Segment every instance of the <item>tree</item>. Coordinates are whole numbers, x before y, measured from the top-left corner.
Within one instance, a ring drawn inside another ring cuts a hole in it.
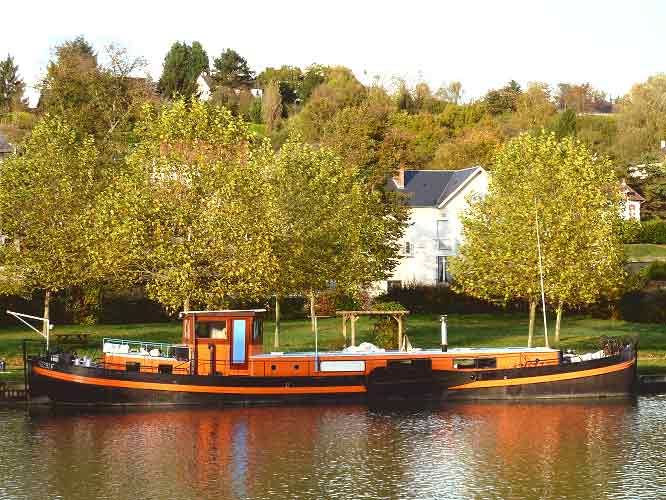
[[[608,113],[612,111],[612,104],[608,101],[605,93],[595,89],[588,83],[579,84],[563,83],[559,83],[557,99],[559,108],[563,110],[568,109],[572,109],[578,114],[594,112],[601,113]]]
[[[14,60],[12,56],[8,54],[6,59],[0,62],[0,112],[16,111],[26,107],[27,103],[23,96],[25,85],[23,81],[19,76],[18,71],[18,65],[14,65]]]
[[[575,136],[577,132],[577,117],[576,113],[573,109],[569,108],[560,113],[554,125],[554,132],[559,139],[562,139],[568,136]]]
[[[277,298],[290,293],[300,293],[309,297],[314,331],[316,327],[314,304],[317,293],[327,289],[333,281],[339,289],[357,292],[359,287],[384,278],[397,263],[398,239],[402,236],[406,217],[405,210],[400,217],[390,216],[380,191],[369,192],[359,177],[355,165],[345,163],[329,148],[317,148],[301,143],[298,138],[291,138],[279,151],[271,171],[271,183],[275,188],[276,206],[275,235],[273,251],[279,267],[275,292]]]
[[[306,140],[314,142],[319,140],[326,125],[334,116],[337,112],[346,107],[356,105],[363,101],[367,95],[367,90],[355,77],[349,69],[342,67],[328,69],[325,82],[316,87],[308,101],[298,115],[294,116],[293,126]]]
[[[486,95],[483,100],[486,105],[488,112],[492,115],[502,115],[500,114],[515,112],[518,98],[521,93],[521,87],[515,80],[511,80],[506,86],[498,90],[490,90]]]
[[[10,242],[0,247],[0,258],[5,272],[20,277],[21,287],[26,292],[40,291],[44,293],[44,317],[49,318],[49,304],[53,294],[68,287],[84,284],[92,277],[86,250],[87,220],[98,187],[97,152],[94,141],[90,136],[81,137],[75,130],[60,118],[47,116],[37,124],[22,148],[22,154],[5,160],[0,171],[0,231]]]
[[[526,90],[519,95],[516,102],[516,109],[512,116],[510,121],[511,125],[521,131],[534,130],[539,130],[545,127],[556,112],[556,108],[552,101],[550,91],[548,84],[540,82],[530,82]]]
[[[212,75],[217,84],[230,87],[235,88],[241,85],[249,85],[254,81],[255,75],[249,66],[246,59],[241,56],[234,49],[226,49],[218,57],[214,59],[213,64]]]
[[[484,168],[491,168],[494,155],[497,148],[504,138],[498,127],[490,125],[479,125],[467,129],[462,135],[443,143],[437,148],[431,163],[431,168],[456,170],[478,165],[484,166]]]
[[[324,128],[321,144],[328,146],[336,152],[344,161],[357,167],[360,175],[366,182],[369,189],[381,189],[389,178],[399,166],[399,163],[391,161],[383,156],[383,143],[390,125],[391,116],[396,107],[384,90],[378,87],[372,87],[369,91],[367,99],[357,106],[349,107],[340,110]]]
[[[629,178],[629,183],[645,198],[645,202],[641,206],[641,220],[666,219],[666,165],[662,162],[663,158],[658,158],[652,154],[646,154],[639,159],[640,165],[638,169],[641,175]]]
[[[257,76],[257,83],[265,90],[273,81],[278,83],[282,102],[285,106],[289,106],[295,103],[299,99],[299,95],[303,81],[303,74],[300,68],[293,66],[284,65],[279,68],[268,67]]]
[[[317,64],[313,64],[308,66],[303,73],[303,80],[298,92],[298,96],[302,103],[305,103],[311,96],[316,88],[325,82],[329,73],[333,69],[329,67]]]
[[[197,79],[202,72],[209,70],[209,63],[208,56],[202,46],[198,41],[194,41],[191,46],[184,42],[175,42],[170,49],[164,60],[162,74],[158,83],[158,88],[162,96],[168,98],[172,98],[178,96],[189,98],[197,92]]]
[[[659,74],[649,77],[646,82],[635,84],[619,105],[617,147],[617,153],[620,159],[628,163],[638,160],[641,156],[657,147],[662,139],[666,138],[666,101],[663,97],[666,93],[666,74]]]
[[[282,115],[282,102],[280,90],[277,82],[273,81],[264,88],[264,93],[262,99],[262,115],[263,121],[266,126],[266,133],[269,134],[275,129]]]
[[[100,127],[97,113],[95,111],[95,90],[99,72],[97,56],[92,47],[82,36],[73,40],[65,42],[55,48],[55,58],[49,62],[46,74],[39,85],[41,94],[38,106],[42,112],[61,116],[78,129],[80,133],[98,135]]]
[[[41,91],[40,105],[41,111],[61,116],[82,135],[92,134],[95,138],[103,157],[114,159],[121,157],[130,140],[134,125],[139,120],[142,104],[156,100],[150,79],[137,77],[147,67],[144,58],[129,56],[124,48],[113,45],[105,47],[106,62],[100,65],[92,48],[85,40],[79,38],[73,41],[64,43],[56,49],[56,59],[50,62],[47,72],[40,85]]]
[[[464,241],[452,268],[457,288],[478,297],[505,302],[521,299],[530,302],[530,328],[527,344],[531,346],[535,312],[540,290],[536,229],[537,216],[539,220],[545,289],[549,301],[554,302],[558,313],[556,336],[559,341],[559,324],[564,306],[574,307],[595,302],[603,293],[610,293],[622,279],[622,248],[616,231],[619,219],[619,188],[609,161],[604,158],[596,158],[586,146],[571,137],[559,142],[554,134],[543,133],[535,135],[524,134],[503,145],[495,157],[492,180],[487,197],[472,203],[469,213],[463,217]]]
[[[457,105],[462,103],[461,102],[464,94],[461,82],[457,81],[453,81],[445,85],[441,86],[436,93],[436,96],[443,101],[449,103]]]
[[[173,311],[194,306],[213,307],[224,306],[232,298],[256,298],[272,288],[268,284],[276,272],[270,252],[272,226],[270,184],[265,181],[272,150],[266,143],[258,145],[247,124],[225,109],[194,100],[189,105],[181,98],[157,113],[147,110],[139,131],[139,141],[127,162],[126,168],[117,174],[115,182],[99,196],[95,211],[95,227],[105,229],[92,234],[103,234],[95,243],[95,267],[100,273],[109,268],[133,281],[145,282],[148,295]]]

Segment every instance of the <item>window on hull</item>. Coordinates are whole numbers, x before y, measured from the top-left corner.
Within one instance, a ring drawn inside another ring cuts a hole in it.
[[[457,369],[492,369],[497,367],[497,362],[496,358],[469,358],[465,359],[454,359],[453,367]]]

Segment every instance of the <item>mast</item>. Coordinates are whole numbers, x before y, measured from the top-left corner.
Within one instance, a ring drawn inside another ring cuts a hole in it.
[[[543,273],[542,256],[540,243],[539,224],[537,204],[535,199],[535,210],[536,232],[540,278],[541,295],[542,303],[543,320],[544,324],[544,329],[545,347],[549,347],[548,333],[547,329],[546,306],[545,301],[544,282]]]

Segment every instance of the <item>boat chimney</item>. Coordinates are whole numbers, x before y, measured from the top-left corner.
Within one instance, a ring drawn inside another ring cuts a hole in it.
[[[441,328],[441,346],[442,352],[447,352],[448,348],[448,343],[447,320],[447,315],[440,316]]]

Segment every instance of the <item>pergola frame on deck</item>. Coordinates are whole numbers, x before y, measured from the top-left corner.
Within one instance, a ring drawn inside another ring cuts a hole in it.
[[[360,316],[389,316],[396,320],[398,327],[398,345],[400,350],[402,350],[403,338],[403,317],[409,314],[409,311],[405,310],[397,311],[389,311],[372,310],[368,311],[337,311],[335,314],[342,317],[342,332],[346,342],[347,336],[347,320],[349,320],[351,325],[351,345],[355,346],[355,340],[356,333],[355,324],[358,320]]]

